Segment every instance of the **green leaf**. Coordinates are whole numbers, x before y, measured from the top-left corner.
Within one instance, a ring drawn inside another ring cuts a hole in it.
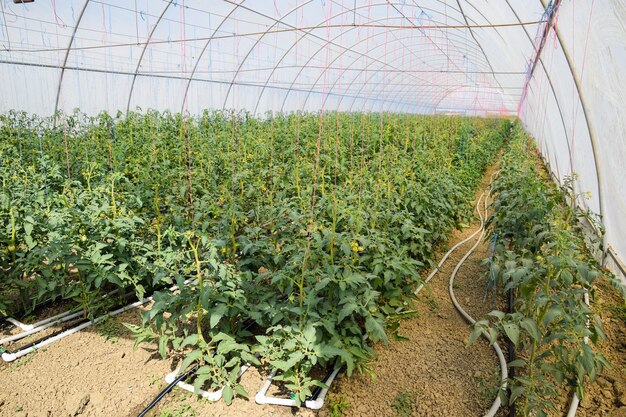
[[[199,334],[192,334],[184,338],[180,346],[180,349],[184,349],[187,346],[191,345],[195,346],[198,342],[199,338]]]
[[[235,394],[244,398],[247,400],[248,398],[248,393],[244,387],[242,385],[238,384],[234,386],[234,388]]]
[[[383,326],[380,321],[375,318],[371,315],[369,315],[366,320],[365,326],[367,332],[373,341],[382,341],[386,344],[388,341],[385,330]]]
[[[482,328],[477,326],[475,326],[472,331],[468,340],[467,345],[468,346],[472,345],[478,338],[482,333]]]
[[[219,322],[220,319],[225,315],[228,310],[227,306],[223,304],[220,304],[210,312],[210,326],[211,328],[215,328]]]
[[[550,308],[543,318],[542,323],[545,326],[547,326],[551,323],[562,314],[562,310],[559,306],[555,306],[551,308]]]
[[[181,363],[180,367],[180,371],[183,372],[194,362],[199,361],[203,354],[201,350],[197,349],[192,351],[185,357]]]
[[[161,336],[159,339],[158,348],[159,346],[159,353],[164,360],[167,356],[167,347],[168,337],[166,336]]]
[[[227,405],[231,405],[233,400],[234,394],[232,386],[226,385],[223,390],[223,396],[224,400]]]
[[[519,342],[519,335],[520,331],[518,325],[513,323],[506,323],[502,325],[502,326],[507,336],[515,346],[517,346]]]
[[[529,318],[524,318],[520,323],[521,328],[525,330],[534,341],[540,341],[541,336],[540,333],[539,329],[536,322],[533,319]]]
[[[345,304],[344,305],[339,312],[337,318],[337,322],[341,322],[342,321],[347,317],[349,316],[356,310],[357,306],[354,302],[349,302]]]
[[[498,320],[502,320],[504,318],[505,314],[504,312],[499,311],[495,310],[488,313],[488,315],[497,318]]]
[[[516,359],[508,363],[508,366],[511,367],[525,367],[526,365],[526,361],[523,359]]]

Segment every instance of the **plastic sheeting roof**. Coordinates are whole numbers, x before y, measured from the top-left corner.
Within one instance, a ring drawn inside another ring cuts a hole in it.
[[[623,167],[626,160],[625,120],[620,98],[626,97],[626,4],[618,0],[556,1],[537,0],[37,0],[26,5],[0,0],[0,111],[15,109],[45,115],[77,108],[91,114],[153,108],[194,114],[206,109],[245,109],[257,114],[271,111],[375,111],[519,116],[528,131],[536,137],[546,161],[557,180],[576,172],[580,204],[603,216],[607,242],[611,247],[608,263],[617,269],[626,255],[626,178]]]

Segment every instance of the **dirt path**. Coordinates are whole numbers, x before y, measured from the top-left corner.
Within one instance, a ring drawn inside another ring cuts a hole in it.
[[[422,292],[416,305],[417,317],[403,322],[399,334],[409,337],[408,341],[391,341],[388,346],[377,346],[379,357],[373,366],[377,377],[375,382],[363,375],[341,380],[337,389],[331,396],[335,402],[340,398],[349,404],[346,416],[362,417],[381,416],[481,416],[488,409],[495,398],[499,372],[497,358],[490,346],[482,340],[466,349],[466,342],[470,331],[468,326],[452,305],[448,292],[450,274],[461,258],[476,243],[473,239],[459,247],[448,259],[439,272]],[[488,255],[488,243],[482,242],[467,260],[459,272],[455,281],[455,294],[459,302],[469,314],[477,318],[491,310],[492,305],[483,303],[485,267],[478,263]],[[455,232],[446,246],[450,247],[469,236],[477,229],[479,224],[477,220],[467,230]],[[487,174],[481,188],[485,189],[495,168],[491,168]]]

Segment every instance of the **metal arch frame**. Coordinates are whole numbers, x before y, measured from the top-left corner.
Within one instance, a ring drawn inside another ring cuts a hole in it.
[[[91,0],[85,0],[85,3],[84,3],[71,36],[65,55],[61,69],[59,80],[57,87],[57,91],[55,103],[55,107],[54,114],[56,115],[59,109],[58,110],[63,79],[64,79],[65,68],[68,60],[72,45],[81,22],[85,11],[90,1]],[[55,118],[55,124],[56,122],[56,116]]]
[[[470,21],[474,24],[478,24],[479,23],[475,20],[467,17],[459,3],[459,9],[455,9],[455,8],[440,0],[435,0],[442,3],[447,7],[449,7],[463,16],[465,24],[468,26]],[[493,24],[489,19],[472,4],[470,0],[465,0],[473,9],[477,11],[480,16],[489,24]],[[477,47],[481,50],[485,59],[490,67],[492,75],[495,72],[492,67],[484,51],[478,42],[474,39],[476,42]],[[499,37],[505,42],[507,41],[504,38],[500,33],[500,28],[494,27],[495,30]],[[414,1],[416,0],[411,0],[414,6],[423,10],[425,10]],[[445,34],[447,40],[450,41],[447,31]],[[461,52],[456,46],[453,42],[453,47]],[[437,12],[448,17],[450,16],[441,12]],[[409,22],[415,26],[409,19],[404,16]],[[460,22],[460,20],[453,18],[455,21]],[[468,28],[471,33],[471,27]],[[443,28],[438,30],[443,31]]]
[[[285,97],[285,99],[281,108],[282,109],[284,109],[284,105],[286,101],[287,97]],[[302,69],[295,78],[297,79],[302,71]],[[355,80],[361,72],[363,72],[364,71],[360,71],[359,74],[358,73],[355,77]],[[344,69],[342,72],[342,76],[344,72],[345,73],[346,70]],[[494,73],[493,68],[491,71],[492,75]],[[350,85],[352,85],[354,81],[354,78],[352,82]],[[353,102],[353,105],[350,107],[352,108],[354,104]],[[333,62],[336,61],[337,57]],[[432,42],[432,41],[430,38],[429,40]],[[348,69],[351,65],[347,67]],[[443,52],[444,54],[445,56],[445,52]],[[356,60],[352,62],[356,62]],[[319,78],[318,76],[318,80],[319,82]],[[320,48],[323,49],[324,47]],[[488,20],[487,20],[488,22],[490,21]],[[317,54],[318,53],[314,54],[317,55]],[[360,95],[360,90],[359,93]],[[419,7],[418,5],[417,7]],[[352,11],[351,9],[350,11]],[[378,33],[377,35],[379,35]],[[469,54],[469,51],[468,52]],[[309,61],[310,63],[310,60]],[[294,81],[295,83],[295,80]],[[336,83],[335,84],[336,86]]]
[[[330,41],[319,36],[311,35],[325,43],[308,61],[309,63],[312,57],[316,56],[319,52],[331,44],[340,48],[345,51],[342,54],[348,51],[356,53],[363,57],[370,58],[368,54],[357,52],[342,45],[333,43],[338,38],[349,31],[343,33],[336,36]],[[323,23],[333,19],[344,14],[355,12],[357,9],[369,7],[372,5],[368,5],[366,6],[360,6],[356,8],[350,9],[349,8],[326,19],[315,27],[319,28],[323,28]],[[308,35],[312,33],[313,29],[308,31],[292,45],[278,62],[282,62],[287,55],[295,46],[298,43]],[[266,18],[277,21],[277,19],[254,10],[244,7],[245,9],[258,14]],[[302,71],[306,67],[306,63],[300,70],[294,79],[297,79]],[[388,3],[379,3],[372,6],[377,6],[388,5]],[[274,72],[274,69],[268,78],[268,82]],[[309,2],[299,5],[302,7],[309,3]],[[264,91],[262,91],[259,96],[259,101]],[[380,62],[379,59],[371,58],[376,61]],[[228,96],[224,99],[226,104]],[[244,61],[240,67],[245,63],[245,59]],[[382,61],[381,64],[386,65]],[[225,0],[225,1],[229,2],[231,1]],[[258,107],[258,101],[256,107]]]
[[[358,94],[361,94],[361,92],[365,86],[369,84],[369,82],[373,76],[379,72],[380,71],[374,71],[361,86],[359,90],[358,89]],[[424,109],[428,108],[426,107],[429,103],[428,100],[423,103]],[[374,86],[376,88],[380,85],[382,81],[378,81]],[[352,110],[354,105],[354,99],[353,102],[350,107],[350,110]],[[403,74],[396,74],[396,75],[393,79],[397,78],[397,76],[401,76]],[[356,79],[356,76],[355,78],[350,85],[350,88]],[[433,97],[433,101],[435,96],[435,92],[432,92]],[[376,90],[371,90],[374,91]]]
[[[391,0],[386,0],[386,2],[372,5],[370,7],[377,7],[383,5],[391,6],[401,15],[395,18],[407,20],[412,27],[419,30],[419,32],[423,34],[425,38],[429,40],[442,54],[448,58],[448,61],[452,61],[444,50],[430,38],[432,36],[427,35],[423,29],[419,29],[404,13],[395,6],[399,3],[392,3]],[[407,6],[417,8],[423,11],[428,10],[446,17],[450,17],[450,19],[462,25],[463,22],[440,11],[430,8],[422,7],[413,1],[413,6],[409,5]],[[457,28],[454,32],[449,33],[443,29],[435,29],[435,30],[443,33],[447,41],[450,42],[450,35],[457,37],[457,31],[462,30]],[[463,53],[463,51],[457,47],[456,43],[453,42],[453,46],[459,53]],[[439,3],[444,4],[444,6],[448,7],[447,3],[443,2],[440,0],[435,0]],[[455,62],[454,64],[461,73],[463,71]],[[444,24],[444,21],[438,22],[432,18],[432,22]],[[395,39],[399,41],[395,35],[395,31],[390,31],[393,35]],[[354,10],[352,9],[347,9],[348,14]],[[329,0],[336,4],[336,0]],[[452,10],[459,12],[457,10],[452,7]],[[470,51],[469,48],[464,52]],[[366,17],[360,14],[358,16]],[[345,9],[347,7],[341,6]],[[466,26],[467,22],[465,22]]]
[[[234,13],[241,7],[243,7],[243,3],[247,0],[242,0],[241,3],[227,2],[235,6],[232,10],[224,17],[220,23],[213,32],[203,47],[194,65],[192,72],[191,72],[186,85],[185,90],[181,104],[181,113],[183,113],[186,101],[187,101],[188,93],[191,83],[196,71],[203,56],[215,35],[230,17]]]
[[[363,72],[368,70],[369,65],[363,70],[365,71],[360,71],[355,77],[350,84],[349,87],[353,87],[352,86],[356,78]],[[369,78],[367,82],[362,85],[361,89],[359,89],[359,95],[362,90],[365,84],[367,84],[369,80],[370,79],[377,73],[381,71],[375,71]],[[420,57],[416,55],[411,51],[411,55],[416,56],[416,58],[423,60],[422,61],[423,63],[424,59],[429,57]],[[407,48],[406,47],[403,42],[394,35],[394,38],[399,41],[402,46],[403,47]],[[442,52],[446,57],[447,60],[450,61],[450,59],[445,52],[442,51]],[[354,101],[350,107],[350,109],[352,109],[354,105]],[[335,81],[335,82],[331,88],[332,88],[336,85],[337,81]],[[381,82],[379,81],[375,86],[377,87]],[[432,55],[435,56],[441,56],[438,54],[436,55]],[[468,52],[467,50],[467,54],[470,54],[469,50]],[[345,74],[345,69],[342,73],[342,76],[344,72]],[[429,39],[432,43],[432,39],[429,38]],[[395,52],[398,48],[392,51]],[[394,77],[394,81],[396,78],[398,77]],[[441,47],[439,49],[441,52]],[[380,45],[376,47],[380,47]]]
[[[559,112],[559,116],[562,124],[566,140],[566,143],[568,148],[568,152],[572,153],[571,152],[569,141],[572,139],[569,136],[568,132],[561,108],[560,102],[555,90],[551,77],[545,65],[541,56],[540,55],[539,61],[548,81],[551,91]],[[517,21],[521,23],[521,19],[515,9],[510,4],[509,0],[505,0],[509,8],[514,15]],[[526,27],[522,27],[530,43],[534,46],[533,40]]]
[[[376,62],[370,62],[365,64],[365,67],[358,71],[354,76],[352,80],[348,85],[348,88],[351,88],[355,81],[361,74],[370,70],[370,66]],[[355,62],[363,57],[359,56],[351,62],[348,66],[341,70],[341,72],[333,84],[330,89],[333,90],[338,81]],[[334,62],[343,57],[344,53],[341,53],[330,62],[327,65],[320,73],[320,74],[313,85],[316,86],[323,74]],[[379,32],[357,41],[358,43],[383,35],[385,32]],[[402,48],[407,48],[400,42],[402,46],[394,49],[387,54],[392,53]],[[403,76],[407,73],[399,72],[395,74],[394,80],[399,76]],[[324,49],[324,46],[314,54],[310,58],[308,62],[316,56],[320,51]],[[302,71],[300,71],[294,79],[292,86],[296,82]],[[381,69],[373,70],[374,75],[384,71]],[[428,81],[416,76],[415,78],[419,81],[426,82]],[[370,50],[375,50],[385,45],[378,45]],[[395,63],[395,61],[387,62],[387,65],[392,67],[391,63]],[[303,108],[308,100],[308,95],[303,104]],[[285,100],[281,109],[284,109]],[[358,93],[362,92],[362,86]],[[400,31],[405,29],[396,29]],[[441,56],[439,54],[432,56]],[[403,40],[408,38],[400,38]]]
[[[488,65],[492,72],[494,72],[494,69],[481,44],[480,43],[476,38],[473,31],[471,27],[468,29],[473,39],[474,40],[481,51]],[[462,15],[467,26],[469,23],[466,15],[461,5],[460,0],[456,0]],[[493,77],[494,81],[496,81],[496,82],[501,89],[502,87],[498,79],[494,76]]]
[[[67,61],[69,58],[69,54],[71,51],[71,46],[78,29],[80,22],[89,2],[89,0],[86,0],[86,1],[81,12],[81,14],[75,27],[74,30],[70,43],[66,52],[64,63],[62,69],[62,73],[59,82],[57,90],[57,98],[55,106],[55,113],[58,109],[58,105],[60,94],[61,89],[62,87],[63,75],[66,68]],[[138,69],[140,66],[144,55],[147,48],[148,42],[142,51],[142,55],[138,63],[137,68],[133,76],[133,81],[132,85],[134,86],[136,78],[137,77],[139,72]],[[202,57],[199,57],[194,68],[194,70],[188,79],[187,88],[185,94],[185,99],[187,96],[190,83],[195,79],[193,77],[198,65],[201,58]],[[243,2],[242,3],[238,5],[223,19],[218,28],[219,29],[223,24],[232,14]],[[130,102],[131,100],[134,89],[132,86],[131,89],[129,93],[129,98],[127,108],[127,112],[129,109]],[[166,6],[159,19],[163,16],[165,12],[168,8],[172,2],[172,0],[170,0],[170,1]],[[150,37],[152,37],[152,35],[155,31],[158,26],[158,20],[151,32]],[[201,55],[202,56],[208,45],[212,39],[210,39],[205,46]],[[305,38],[308,34],[309,33],[305,33],[299,40],[299,41]],[[331,19],[341,15],[346,12],[342,12],[342,13],[332,16]],[[353,85],[355,80],[360,75],[356,75],[351,84],[349,85]],[[368,58],[370,57],[366,54],[362,54],[361,57],[364,57]],[[300,75],[302,71],[300,71],[300,72],[294,81],[295,82]],[[322,48],[322,49],[328,46],[328,41]],[[357,94],[354,101],[360,97]],[[257,102],[257,107],[260,100],[261,96],[259,96],[259,100]],[[375,59],[375,62],[381,61],[379,59]],[[436,11],[436,13],[443,14],[442,12]],[[257,42],[253,48],[257,45],[259,44],[258,40]],[[272,75],[276,68],[276,67],[272,70]],[[314,91],[313,90],[309,90],[309,94]],[[229,89],[229,91],[231,86],[232,88],[233,83],[231,83]],[[301,7],[309,3],[305,3],[305,4],[299,6]],[[342,74],[345,73],[346,69],[344,69]],[[379,73],[382,71],[380,70],[375,73]],[[477,41],[477,44],[480,48],[480,45]],[[329,95],[331,93],[329,92],[325,94]],[[415,5],[415,7],[419,7],[420,6]],[[344,55],[345,51],[341,54]],[[266,87],[267,86],[264,86],[264,91]],[[273,26],[277,25],[275,23]],[[314,56],[318,55],[316,53]],[[238,77],[236,75],[234,78]],[[289,90],[287,94],[288,95],[289,94]],[[283,106],[284,108],[284,104],[283,102]],[[457,9],[452,8],[455,10]],[[544,70],[545,72],[545,67]],[[492,72],[493,74],[493,69]],[[352,105],[351,108],[353,107]]]
[[[285,52],[272,71],[269,75],[261,92],[255,106],[254,113],[256,113],[258,109],[261,99],[265,91],[265,87],[269,84],[269,80],[274,74],[278,66],[298,43],[299,42],[306,37],[307,34],[314,30],[312,28],[304,34]],[[345,13],[348,13],[356,11],[356,8],[352,9],[349,9],[336,15],[331,17],[332,19]],[[307,63],[322,50],[328,45],[323,45],[319,50],[308,59]],[[307,67],[305,63],[300,69],[299,73],[295,76],[294,82],[300,75],[303,69]],[[333,41],[339,37],[343,35],[343,33],[333,38]],[[349,69],[349,67],[343,70],[343,73]],[[325,71],[329,69],[329,67],[322,69]],[[361,54],[360,57],[366,56],[365,54]],[[456,21],[460,22],[462,21],[454,19]],[[284,108],[285,100],[284,102],[282,108]],[[433,9],[427,8],[428,11]],[[345,32],[348,33],[351,29]],[[442,2],[438,0],[440,3]]]
[[[127,103],[126,114],[128,114],[130,110],[130,106],[135,84],[139,70],[141,66],[145,53],[150,42],[159,24],[167,11],[172,4],[174,0],[169,0],[157,20],[149,34],[147,42],[145,42],[136,67],[135,73],[133,76],[131,84],[129,91]]]
[[[467,4],[479,14],[485,21],[490,22],[490,20],[470,1],[472,0],[464,0]],[[506,41],[504,38],[500,33],[500,32],[499,28],[493,28],[504,43]],[[477,23],[477,21],[473,19],[470,19],[472,22]],[[468,16],[464,14],[463,12],[464,16]]]
[[[69,70],[78,71],[92,72],[104,74],[112,74],[130,76],[134,73],[127,71],[105,70],[93,68],[84,68],[72,66],[66,66],[65,68]],[[0,64],[5,64],[43,68],[54,69],[62,68],[60,66],[51,64],[43,64],[29,63],[14,61],[6,61],[0,60]],[[187,80],[186,77],[173,76],[149,74],[150,73],[139,73],[138,76],[149,77],[170,80]],[[192,81],[215,84],[225,85],[229,83],[225,81],[198,78],[194,78]],[[257,84],[242,82],[237,82],[236,85],[252,87],[260,87],[262,84]],[[284,87],[272,85],[269,88],[288,91],[288,87]],[[305,93],[311,91],[307,89],[300,89],[296,88],[290,90]],[[329,95],[340,96],[340,94],[330,92]],[[343,94],[348,97],[353,97],[348,94]],[[366,97],[362,97],[361,98],[366,99]]]
[[[434,99],[438,91],[433,90],[426,95],[427,99],[423,103],[419,103],[412,102],[425,109],[426,109],[430,99]],[[379,74],[382,71],[373,71],[361,85],[358,90],[358,94],[361,94],[366,85],[369,85],[369,81],[375,76]],[[371,90],[371,93],[375,92],[376,90],[385,80],[383,79],[376,82]],[[356,100],[353,100],[349,107],[349,111],[353,111]],[[397,88],[395,88],[389,93],[394,94],[394,100],[397,96]],[[396,78],[405,75],[400,73],[401,74],[394,74],[392,79],[394,82]],[[349,88],[353,85],[357,78],[356,76],[350,84]],[[422,87],[421,85],[416,87]],[[359,75],[362,73],[364,72],[360,72]],[[335,83],[332,88],[336,85]],[[429,84],[435,86],[434,84]],[[341,105],[341,102],[338,104]]]
[[[432,106],[433,112],[434,113],[442,102],[452,94],[464,88],[471,88],[471,86],[459,86],[447,90],[443,96]],[[497,87],[493,87],[491,88],[495,88]]]
[[[451,60],[447,53],[436,43],[431,39],[431,36],[427,35],[423,29],[418,29],[439,51],[449,59],[447,60],[455,65],[457,69],[461,70],[457,63]],[[417,26],[413,22],[398,9],[390,0],[386,0],[388,5],[390,5],[400,14],[400,18],[406,20],[414,27]],[[440,30],[444,35],[447,41],[450,42],[449,34],[441,28]],[[460,52],[462,51],[456,46],[454,42],[452,46]],[[447,14],[441,13],[444,17],[449,17]],[[414,3],[415,7],[419,7]],[[447,3],[443,4],[447,7]],[[419,9],[424,10],[423,7]]]
[[[573,80],[576,88],[578,97],[580,102],[587,127],[593,155],[596,174],[596,179],[598,183],[598,195],[599,209],[602,223],[605,227],[605,230],[608,230],[606,212],[606,205],[604,200],[605,196],[602,187],[603,182],[602,180],[604,176],[599,161],[599,152],[598,148],[597,137],[595,133],[595,129],[591,121],[587,104],[583,98],[582,85],[575,66],[559,30],[557,26],[553,28],[556,35],[568,65]],[[605,266],[606,261],[608,244],[607,233],[604,233],[602,237],[603,242],[601,266]],[[539,0],[543,8],[547,8],[546,0]]]
[[[365,67],[359,70],[357,74],[353,78],[353,80],[349,83],[349,87],[351,87],[359,76],[364,72],[368,71],[370,66],[381,61],[378,58],[375,62],[366,63]],[[341,73],[331,88],[332,91],[337,82],[354,63],[358,60],[362,58],[362,55],[353,60],[351,64],[341,70]],[[335,61],[343,56],[343,52],[326,66],[322,72],[328,69]],[[322,46],[315,54],[310,57],[308,62],[309,62],[326,46]],[[293,85],[301,74],[302,70],[306,67],[306,63],[295,78],[292,84]],[[381,32],[369,36],[365,38],[367,39],[378,36],[385,34]],[[288,97],[286,97],[280,110],[283,110],[285,104]],[[396,75],[404,75],[407,73],[400,71]],[[421,81],[426,81],[418,77],[413,77]],[[317,78],[315,85],[321,77],[321,75]],[[373,72],[377,73],[383,70],[379,70]],[[380,45],[373,49],[376,49],[382,45]],[[360,40],[358,43],[362,42],[364,40]]]
[[[357,94],[361,94],[361,92],[365,86],[366,85],[368,85],[369,81],[372,77],[380,71],[374,71],[368,78],[364,83],[362,83],[360,88],[357,93]],[[430,103],[430,98],[423,103],[419,105],[423,107],[425,111]],[[432,95],[432,100],[434,101],[437,92],[433,91],[434,92],[428,93]],[[355,104],[356,100],[353,100],[352,104],[350,106],[350,110],[351,112]],[[375,88],[377,87],[383,82],[382,80],[377,82],[374,86]],[[396,75],[393,79],[397,78],[397,76],[400,76],[404,74],[396,74]],[[356,79],[356,76],[355,78],[350,85],[350,88]],[[375,89],[374,90],[371,91],[375,91]],[[395,93],[395,88],[394,91]]]
[[[368,54],[355,51],[340,44],[335,43],[336,39],[345,34],[345,32],[336,36],[330,41],[319,36],[313,35],[316,38],[321,40],[323,44],[314,54],[310,56],[305,65],[301,67],[291,84],[290,89],[291,89],[302,72],[307,65],[318,53],[326,48],[331,44],[338,47],[343,50],[342,55],[348,51],[356,53],[361,57],[369,58]],[[290,51],[302,40],[308,35],[311,34],[314,29],[305,32],[283,55],[269,75],[261,92],[255,106],[255,114],[257,110],[262,96],[279,63],[283,61]],[[323,20],[322,23],[317,25],[318,28],[324,28],[323,23],[335,18],[345,13],[351,12],[353,10],[349,10],[337,14]],[[282,111],[285,103],[290,91],[288,91],[284,99],[280,110]],[[267,16],[258,12],[255,12],[265,17],[276,20],[270,16]],[[225,107],[228,98],[228,95],[223,103]],[[378,59],[374,59],[384,65],[386,64]],[[299,6],[304,6],[307,2]],[[237,75],[233,79],[234,82]],[[325,67],[322,72],[326,70]],[[246,62],[242,62],[243,65]]]
[[[282,16],[278,19],[272,19],[275,21],[268,28],[266,32],[257,38],[256,42],[250,48],[236,70],[230,83],[224,99],[224,102],[222,108],[225,109],[233,86],[241,70],[245,64],[248,58],[252,53],[257,46],[261,41],[268,33],[271,29],[280,24],[284,23],[283,20],[301,8],[314,1],[315,0],[307,0],[301,4],[296,4],[295,8],[291,9],[289,12]]]

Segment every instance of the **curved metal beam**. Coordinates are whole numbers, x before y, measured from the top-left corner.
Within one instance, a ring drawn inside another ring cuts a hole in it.
[[[370,69],[371,65],[375,64],[375,62],[369,62],[360,70],[355,74],[351,82],[347,85],[350,89],[354,83],[362,73],[367,73]],[[333,84],[330,88],[331,92],[334,89],[338,81],[342,78],[346,71],[362,57],[358,57],[347,66],[343,69]],[[327,68],[331,67],[337,60],[343,58],[343,53],[334,58],[320,74],[313,85],[314,87],[318,84]],[[366,41],[385,34],[384,32],[379,32],[365,38]],[[359,95],[369,80],[374,75],[371,75],[369,79],[364,83],[361,86],[357,94]],[[403,76],[405,74],[401,72],[394,74],[394,80],[399,76]],[[372,71],[372,74],[377,74],[385,71],[382,69]],[[389,53],[393,53],[402,48],[404,48],[401,46],[389,52]],[[373,51],[385,45],[378,45],[369,51]],[[308,100],[311,93],[309,93],[305,99],[303,105],[304,106]],[[428,82],[428,80],[424,80],[419,77],[414,77],[421,81]],[[395,63],[396,60],[402,58],[400,57],[390,63]],[[363,40],[358,40],[357,43],[363,42]],[[433,56],[440,56],[438,53]],[[389,64],[389,61],[384,61]],[[428,58],[428,56],[421,59]],[[406,39],[405,37],[400,39]]]
[[[71,36],[64,58],[63,63],[61,67],[61,71],[57,88],[57,92],[56,96],[55,105],[54,116],[57,113],[60,99],[60,95],[66,66],[74,39],[80,24],[90,0],[86,0],[82,8]],[[55,118],[55,124],[56,122],[56,117]]]
[[[550,75],[546,68],[542,58],[538,57],[540,63],[544,73],[549,83],[550,88],[553,96],[555,100],[559,114],[560,119],[562,124],[565,136],[569,154],[571,155],[571,151],[569,141],[570,140],[568,132],[561,107],[560,102],[557,95]],[[507,4],[517,20],[521,23],[521,19],[515,9],[510,4],[509,0],[505,0]],[[522,27],[531,45],[534,47],[534,43],[532,37],[525,26]]]
[[[481,51],[492,73],[494,72],[494,69],[481,44],[477,40],[471,27],[469,29],[470,34],[477,45]],[[470,25],[461,5],[460,0],[456,0],[457,3],[466,24],[466,25]],[[497,79],[494,74],[493,78],[496,82],[501,89],[502,87],[498,79]]]
[[[284,99],[282,109],[284,109],[284,106],[287,99],[287,97],[286,95],[285,100]],[[360,74],[361,73],[357,74],[350,85],[351,86],[354,81]],[[355,61],[356,63],[356,60],[355,60],[346,68],[350,68]],[[296,77],[296,79],[299,77],[302,71],[302,68],[301,70]],[[487,58],[483,50],[483,55],[486,60],[487,60]],[[469,49],[465,54],[466,55],[470,53]],[[335,60],[332,61],[334,62],[340,57],[336,57]],[[345,74],[345,70],[341,72],[343,73],[341,75],[342,77],[344,72]],[[354,100],[351,107],[351,109],[354,105]],[[404,18],[408,20],[408,18],[405,18],[407,17],[403,15]],[[433,42],[432,39],[428,38],[431,42]],[[493,73],[493,68],[491,68],[491,72]],[[319,81],[319,80],[321,76],[319,76],[317,81]],[[334,85],[336,85],[336,81],[332,88],[330,89],[334,88]],[[380,19],[378,20],[383,20],[387,18],[382,18],[384,19]],[[467,18],[465,21],[466,25],[467,23]],[[323,47],[319,49],[321,50],[325,48]],[[412,24],[413,24],[410,20],[408,21]],[[359,96],[361,90],[360,90],[358,94]],[[500,82],[496,80],[496,82],[497,82],[499,83]],[[480,48],[480,45],[477,46]],[[488,60],[487,63],[488,64],[489,64]],[[306,105],[306,101],[305,99],[305,103]],[[489,22],[488,18],[487,21]],[[387,0],[388,2],[390,1],[388,0]],[[317,54],[316,52],[315,56]],[[441,50],[440,47],[439,49]],[[445,51],[444,54],[445,56]],[[308,101],[308,96],[307,99]],[[349,11],[351,11],[350,9]],[[375,34],[374,36],[376,36]],[[396,9],[397,11],[397,8]],[[395,35],[394,36],[395,38]],[[310,60],[309,61],[310,63]],[[305,65],[306,67],[306,64]],[[494,78],[495,80],[495,77]],[[295,80],[294,81],[295,83]],[[304,107],[304,104],[303,105]]]
[[[231,15],[233,15],[243,4],[247,0],[242,0],[241,3],[234,3],[228,2],[234,5],[233,9],[228,13],[213,32],[203,47],[195,63],[192,71],[187,81],[181,106],[181,113],[183,113],[188,94],[189,89],[193,78],[201,60],[203,56],[209,45],[213,39],[212,39]]]
[[[224,99],[223,108],[225,108],[228,101],[229,96],[233,86],[241,70],[249,57],[257,46],[269,31],[279,24],[283,23],[283,20],[289,16],[293,13],[298,11],[302,7],[312,2],[314,0],[308,0],[304,3],[298,5],[287,13],[278,19],[274,19],[274,23],[268,27],[267,31],[257,39],[255,43],[251,46],[247,53],[239,65],[230,83],[226,94]]]
[[[146,43],[144,44],[134,73],[129,91],[126,112],[127,115],[129,113],[131,100],[134,91],[134,87],[141,64],[146,51],[149,44],[159,24],[163,18],[165,14],[173,2],[173,0],[169,0],[169,1],[158,18],[151,31],[150,32]]]
[[[316,35],[312,35],[312,36],[326,43],[318,49],[318,51],[310,57],[307,63],[311,61],[316,55],[330,44],[339,47],[343,50],[342,54],[349,51],[356,53],[362,57],[370,58],[374,60],[379,62],[380,60],[370,57],[366,54],[360,53],[353,50],[342,45],[335,44],[334,41],[338,38],[344,35],[354,29],[349,29],[349,30],[340,34],[335,37],[330,41],[326,39],[320,37]],[[328,18],[316,26],[323,28],[323,24],[344,14],[352,13],[356,10],[362,8],[366,8],[370,6],[360,6],[355,8],[346,10],[342,12],[336,14]],[[311,33],[314,30],[312,29],[308,31],[289,48],[278,63],[282,62],[286,56],[295,46],[299,42]],[[304,68],[306,68],[306,63],[298,73],[295,78],[297,79],[300,75]],[[372,6],[378,6],[387,5],[387,3],[379,3]],[[260,92],[259,101],[261,96],[264,92],[265,88]],[[266,85],[273,74],[274,70],[269,76]],[[277,20],[272,18],[259,13],[261,15],[268,18],[275,20]],[[285,99],[281,108],[284,108]],[[254,109],[258,108],[258,100],[257,105]],[[386,64],[381,62],[384,66]],[[356,44],[352,45],[355,46]]]

